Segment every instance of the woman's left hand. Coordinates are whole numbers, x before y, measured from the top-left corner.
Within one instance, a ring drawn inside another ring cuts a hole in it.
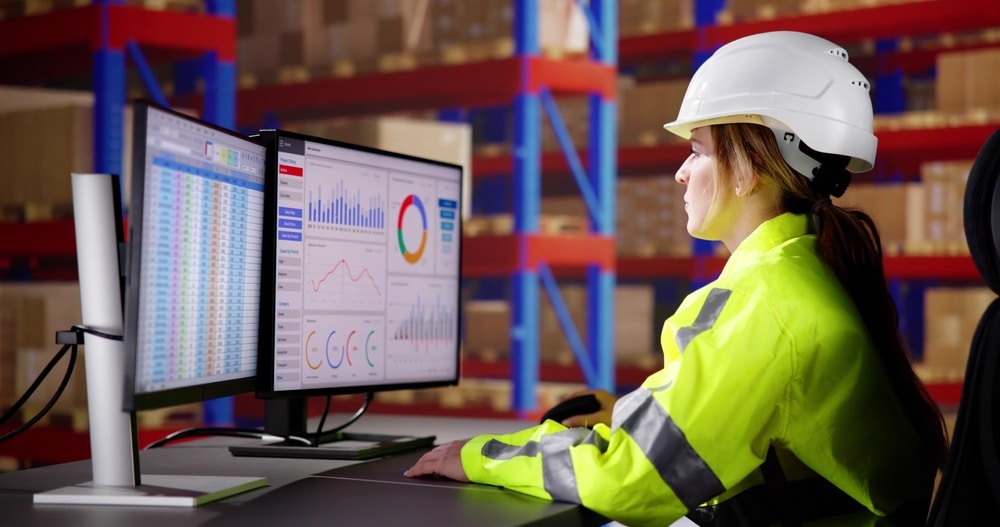
[[[468,440],[458,440],[437,446],[422,456],[404,475],[408,477],[417,477],[427,475],[438,475],[462,482],[469,482],[461,461],[461,449]]]

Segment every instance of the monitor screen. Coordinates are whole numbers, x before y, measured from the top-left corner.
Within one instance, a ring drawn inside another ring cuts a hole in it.
[[[124,402],[127,411],[175,405],[253,391],[256,376],[265,181],[264,174],[265,148],[256,141],[188,116],[141,101],[134,106],[133,164],[128,215],[128,253],[125,305],[126,388]]]
[[[462,175],[461,166],[288,132],[268,130],[260,133],[261,142],[267,147],[267,180],[275,192],[269,193],[265,208],[263,280],[258,396],[265,397],[322,395],[456,384],[459,380]]]

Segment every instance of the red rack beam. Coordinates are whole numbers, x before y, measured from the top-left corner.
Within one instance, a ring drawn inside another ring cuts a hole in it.
[[[915,153],[920,153],[922,159],[941,159],[974,158],[982,145],[990,135],[1000,127],[1000,123],[917,129],[894,130],[875,130],[878,141],[878,156],[911,156]]]
[[[880,129],[875,132],[879,140],[877,162],[880,166],[913,175],[919,172],[919,165],[923,159],[974,159],[985,140],[1000,127],[1000,123],[898,130]],[[618,148],[618,175],[629,174],[660,173],[671,175],[680,165],[690,152],[690,147],[683,143],[666,143],[652,146],[625,146]],[[473,160],[473,173],[476,177],[511,173],[512,167],[510,153],[500,155],[476,156]],[[542,157],[542,171],[546,177],[569,174],[568,164],[561,152],[545,152]],[[586,159],[586,149],[580,149],[579,154],[581,159]],[[922,156],[914,156],[918,151]]]
[[[973,281],[981,281],[982,277],[970,256],[889,256],[884,259],[884,267],[887,278],[894,279],[925,279],[931,277],[942,280]]]
[[[819,35],[841,44],[846,44],[875,39],[948,33],[972,29],[1000,26],[1000,3],[990,0],[967,0],[960,2],[949,0],[928,0],[917,3],[896,4],[807,15],[790,15],[767,20],[741,22],[737,24],[709,26],[701,29],[688,29],[648,35],[622,37],[619,42],[619,63],[625,65],[675,56],[678,52],[687,53],[700,50],[710,50],[741,37],[766,31],[785,30],[800,31]]]
[[[101,9],[108,8],[108,48],[121,50],[129,40],[138,43],[145,53],[147,61],[154,63],[195,57],[209,51],[217,52],[219,60],[236,61],[236,25],[233,19],[185,12],[148,10],[138,6],[89,4],[78,8],[58,10],[48,13],[0,21],[0,82],[10,83],[45,80],[92,72],[92,52],[102,47]]]
[[[681,277],[707,279],[716,277],[722,270],[728,258],[715,256],[693,257],[672,257],[659,256],[655,257],[630,257],[618,259],[617,275],[624,278],[651,279],[665,277]]]
[[[671,176],[683,162],[690,152],[690,145],[683,143],[667,143],[653,146],[629,146],[619,147],[617,164],[618,174],[638,174],[661,173]],[[478,177],[508,174],[512,172],[512,161],[510,152],[497,155],[482,155],[473,157],[472,173],[474,177]],[[565,157],[560,151],[542,153],[541,171],[547,177],[569,175],[570,169]],[[587,160],[587,149],[578,149],[578,155],[581,160]]]
[[[966,0],[960,3],[949,0],[928,0],[917,3],[892,4],[867,8],[836,11],[811,15],[796,15],[766,20],[742,22],[738,24],[708,27],[705,31],[704,49],[711,49],[741,37],[766,31],[787,30],[800,31],[815,34],[843,44],[881,39],[944,33],[996,26],[1000,24],[1000,4],[992,0]]]
[[[29,257],[63,257],[76,258],[76,252],[74,223],[70,220],[56,220],[20,223],[5,223],[1,224],[4,231],[4,242],[0,248],[0,257],[24,258]]]
[[[526,73],[520,58],[510,58],[454,65],[443,65],[410,70],[347,77],[320,79],[305,83],[268,85],[239,90],[237,120],[240,125],[256,126],[265,122],[268,115],[291,119],[308,117],[365,115],[396,111],[460,107],[473,107],[509,103],[521,88],[521,82],[527,82],[530,90],[536,90],[543,84],[556,93],[583,93],[596,92],[613,99],[615,93],[617,70],[610,66],[598,66],[585,61],[564,61],[533,57],[527,59]],[[187,105],[200,104],[195,96],[181,102]]]
[[[612,271],[616,266],[614,238],[590,235],[507,235],[505,236],[483,236],[467,237],[463,239],[463,256],[462,269],[464,277],[507,276],[521,268],[534,269],[541,263],[546,262],[554,268],[563,269],[581,268],[593,264]]]

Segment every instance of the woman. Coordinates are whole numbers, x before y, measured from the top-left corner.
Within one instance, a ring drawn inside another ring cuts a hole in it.
[[[793,525],[826,518],[824,525],[874,525],[888,517],[896,525],[924,523],[937,468],[942,468],[948,447],[941,414],[912,370],[898,331],[898,314],[886,286],[878,230],[866,214],[834,205],[829,198],[843,195],[852,173],[871,169],[876,148],[867,80],[847,61],[847,51],[824,39],[802,33],[775,32],[745,37],[719,49],[693,76],[677,118],[664,128],[691,141],[691,153],[674,177],[686,187],[687,230],[696,238],[721,241],[732,253],[718,279],[690,294],[662,327],[664,368],[617,402],[607,392],[598,392],[603,411],[557,423],[551,422],[508,436],[487,435],[443,445],[424,455],[406,475],[432,474],[497,485],[541,497],[578,502],[610,518],[631,525],[665,525],[685,515],[700,525]],[[598,422],[591,430],[570,426]]]

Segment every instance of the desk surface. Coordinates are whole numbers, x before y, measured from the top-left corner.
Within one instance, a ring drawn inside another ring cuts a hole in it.
[[[602,525],[607,521],[577,505],[541,500],[486,485],[464,484],[441,479],[409,479],[401,474],[419,457],[419,452],[362,463],[351,461],[239,457],[229,455],[228,446],[253,440],[214,438],[141,452],[141,472],[147,474],[243,476],[266,477],[269,486],[195,508],[161,508],[157,507],[34,505],[33,493],[85,482],[93,479],[89,460],[14,472],[0,475],[0,516],[5,524],[24,526],[74,525],[83,527],[141,525],[171,526],[240,527],[286,525],[297,527],[341,525],[377,525],[381,526],[446,525]],[[510,420],[368,415],[351,427],[351,431],[398,434],[436,435],[438,443],[490,432],[503,433],[522,429],[531,423]],[[331,416],[327,422],[337,423],[340,416]]]

